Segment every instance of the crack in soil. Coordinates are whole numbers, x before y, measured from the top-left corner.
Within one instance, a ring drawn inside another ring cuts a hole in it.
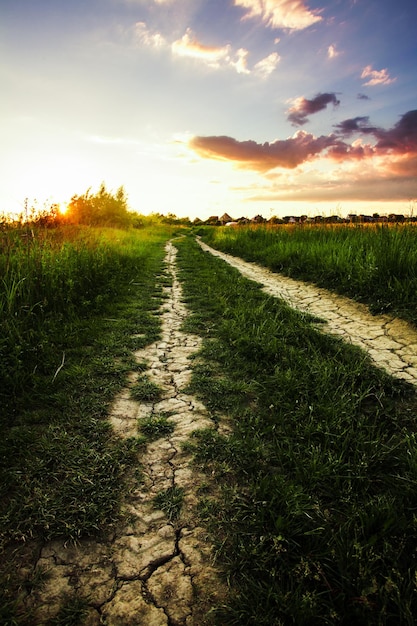
[[[155,401],[139,402],[131,399],[130,390],[138,375],[130,374],[128,385],[115,399],[110,416],[111,423],[118,436],[125,438],[137,436],[141,419],[163,414],[174,426],[173,432],[149,443],[140,459],[143,480],[139,483],[132,474],[122,508],[123,520],[110,535],[101,540],[82,539],[75,545],[56,540],[43,545],[35,569],[49,572],[44,586],[27,597],[26,603],[34,612],[34,624],[46,624],[55,618],[66,597],[80,597],[86,602],[88,610],[82,625],[91,626],[102,624],[127,626],[137,624],[149,626],[201,626],[209,623],[207,614],[212,605],[224,597],[225,589],[214,566],[211,546],[206,540],[206,531],[196,524],[197,484],[205,479],[190,465],[191,457],[181,446],[195,429],[215,427],[206,409],[197,399],[180,391],[188,384],[191,374],[189,358],[200,347],[200,337],[182,333],[180,328],[188,312],[181,300],[181,288],[175,269],[176,248],[169,242],[166,247],[166,265],[172,279],[171,286],[165,288],[165,299],[161,310],[162,340],[134,353],[138,363],[148,363],[147,377],[162,389],[162,396]],[[155,506],[154,497],[173,488],[180,490],[182,495],[181,509],[174,516],[167,515]]]

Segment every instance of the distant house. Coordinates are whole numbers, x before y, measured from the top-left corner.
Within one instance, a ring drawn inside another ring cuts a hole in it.
[[[206,223],[211,225],[215,225],[219,223],[219,219],[218,216],[210,216],[206,221]]]
[[[257,216],[253,217],[251,221],[255,223],[262,223],[266,222],[266,219],[261,215],[255,215]]]
[[[232,217],[231,217],[226,213],[224,213],[219,219],[219,220],[222,226],[229,222],[233,222],[234,221]]]

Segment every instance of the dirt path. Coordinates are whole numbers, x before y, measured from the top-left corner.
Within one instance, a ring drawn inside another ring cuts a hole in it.
[[[267,293],[285,300],[293,307],[323,319],[327,323],[319,327],[324,331],[335,334],[367,351],[377,366],[384,368],[390,374],[417,385],[417,330],[405,321],[386,315],[372,315],[366,306],[344,297],[307,283],[296,281],[255,264],[246,262],[237,257],[217,251],[199,240],[201,247],[212,254],[221,258],[240,271],[244,276],[261,284]]]
[[[172,286],[166,289],[166,297],[161,308],[162,340],[134,354],[139,362],[147,361],[149,378],[164,390],[158,402],[137,402],[131,399],[129,386],[116,398],[110,416],[115,431],[122,437],[137,436],[138,420],[154,415],[167,414],[175,427],[172,433],[149,444],[140,458],[144,479],[137,481],[132,474],[123,507],[125,521],[104,541],[84,540],[75,546],[54,540],[43,547],[36,567],[48,570],[48,578],[44,589],[32,598],[35,614],[35,624],[45,624],[56,615],[66,595],[84,598],[88,605],[88,614],[83,624],[87,626],[102,624],[126,626],[201,626],[206,623],[205,615],[215,601],[221,597],[222,587],[213,565],[210,545],[206,542],[205,531],[197,525],[194,507],[197,501],[197,491],[202,479],[190,465],[190,457],[180,448],[193,430],[214,426],[203,405],[194,398],[182,392],[190,377],[189,357],[201,345],[198,337],[181,333],[180,327],[188,311],[181,302],[181,288],[176,276],[175,265],[176,250],[170,242],[167,246],[166,262],[173,279]],[[184,497],[179,517],[174,520],[156,507],[153,501],[155,496],[172,488],[183,491]],[[135,382],[138,374],[131,374],[130,385]]]

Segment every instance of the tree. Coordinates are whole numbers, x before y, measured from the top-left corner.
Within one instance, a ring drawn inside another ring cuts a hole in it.
[[[120,186],[115,195],[106,190],[106,184],[102,183],[98,192],[93,195],[90,188],[81,196],[76,195],[72,197],[68,206],[67,215],[69,221],[74,223],[97,226],[127,227],[131,222],[131,216],[128,211],[127,198],[124,188]]]

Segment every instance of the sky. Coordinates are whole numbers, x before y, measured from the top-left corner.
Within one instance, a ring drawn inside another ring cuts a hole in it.
[[[232,217],[307,215],[417,213],[417,4],[416,0],[155,0],[0,0],[0,213],[20,213],[25,206],[65,205],[75,195],[97,191],[103,181],[110,192],[124,186],[130,208],[142,214],[157,213],[204,219],[227,212]]]

